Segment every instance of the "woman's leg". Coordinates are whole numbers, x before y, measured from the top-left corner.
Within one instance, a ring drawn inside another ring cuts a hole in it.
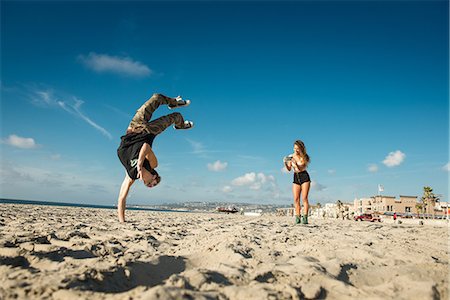
[[[306,217],[306,224],[307,222],[309,207],[309,203],[308,196],[310,187],[310,183],[309,181],[307,182],[302,183],[301,188],[301,196],[303,204],[304,209],[304,213],[303,215],[305,220]]]
[[[301,186],[297,184],[293,183],[292,189],[294,200],[294,205],[296,218],[300,218],[301,212],[300,198]]]
[[[133,131],[141,129],[141,130],[146,128],[147,124],[150,120],[154,111],[161,105],[177,105],[177,101],[175,98],[171,98],[164,95],[156,93],[138,109],[135,115],[129,125],[127,129]]]

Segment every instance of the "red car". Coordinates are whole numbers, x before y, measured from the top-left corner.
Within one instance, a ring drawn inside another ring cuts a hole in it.
[[[356,221],[365,221],[374,222],[376,221],[381,222],[381,221],[380,217],[372,215],[373,214],[366,213],[358,216],[355,216],[354,219]]]

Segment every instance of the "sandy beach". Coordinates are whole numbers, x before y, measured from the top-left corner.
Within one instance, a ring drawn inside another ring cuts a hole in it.
[[[1,204],[0,212],[0,299],[317,299],[448,299],[449,269],[448,226],[397,224],[392,222],[372,223],[332,220],[311,220],[311,225],[293,225],[293,218],[270,216],[250,217],[246,216],[199,213],[171,213],[140,211],[127,211],[128,224],[117,223],[115,210],[6,204]]]

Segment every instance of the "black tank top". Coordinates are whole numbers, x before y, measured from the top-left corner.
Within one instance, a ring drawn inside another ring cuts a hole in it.
[[[130,133],[121,137],[121,143],[117,151],[118,156],[122,164],[125,168],[128,174],[131,179],[137,179],[137,163],[140,151],[144,143],[148,143],[151,147],[156,136],[150,133]],[[150,164],[146,158],[143,165],[147,170],[151,170]]]

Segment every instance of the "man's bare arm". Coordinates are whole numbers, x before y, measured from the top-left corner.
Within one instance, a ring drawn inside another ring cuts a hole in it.
[[[118,200],[118,215],[120,223],[125,221],[125,213],[126,199],[130,188],[134,182],[135,180],[132,179],[126,174],[120,189]]]
[[[149,160],[150,166],[153,170],[154,169],[158,166],[158,162],[156,157],[149,144],[146,143],[145,142],[141,148],[138,159],[138,172],[139,174],[145,159]]]

